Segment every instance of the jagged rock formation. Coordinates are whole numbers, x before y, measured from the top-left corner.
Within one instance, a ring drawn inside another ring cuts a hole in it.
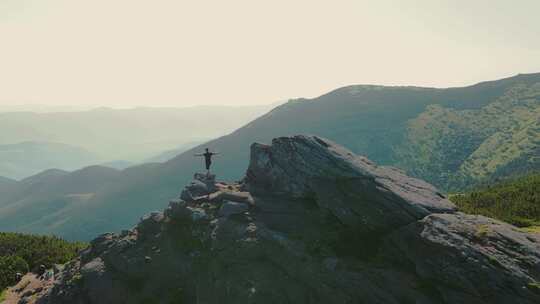
[[[94,240],[89,248],[57,275],[57,283],[38,303],[331,303],[540,303],[540,236],[518,231],[515,227],[485,217],[462,214],[432,186],[422,181],[408,177],[396,169],[378,166],[326,140],[317,137],[297,136],[276,139],[269,145],[253,144],[251,151],[251,162],[244,181],[231,184],[217,183],[203,175],[195,175],[196,180],[183,191],[182,199],[172,201],[163,213],[156,212],[144,217],[134,229],[116,234],[105,234]]]
[[[456,207],[432,186],[420,180],[409,177],[393,167],[378,167],[366,158],[357,156],[344,148],[319,138],[298,136],[291,138],[279,138],[274,140],[271,146],[254,144],[251,149],[251,160],[246,179],[247,185],[254,192],[280,193],[297,198],[314,198],[320,208],[327,209],[344,224],[369,232],[381,229],[386,230],[401,226],[420,219],[433,212],[454,212]]]

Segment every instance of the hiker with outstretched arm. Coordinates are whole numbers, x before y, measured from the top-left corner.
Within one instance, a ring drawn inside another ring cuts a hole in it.
[[[205,153],[199,154],[195,154],[195,156],[204,156],[207,173],[209,176],[210,172],[210,167],[212,163],[212,157],[213,155],[217,155],[220,153],[210,152],[208,148],[206,148],[205,151]]]

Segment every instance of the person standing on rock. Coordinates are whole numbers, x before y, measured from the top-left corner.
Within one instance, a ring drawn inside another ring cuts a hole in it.
[[[210,152],[208,148],[206,148],[205,151],[205,153],[199,154],[195,154],[195,156],[204,156],[205,160],[206,169],[207,171],[207,175],[211,174],[210,173],[210,167],[212,163],[212,157],[213,155],[217,155],[220,153]]]

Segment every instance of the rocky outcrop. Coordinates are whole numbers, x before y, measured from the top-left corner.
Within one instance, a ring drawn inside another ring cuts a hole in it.
[[[486,217],[459,213],[455,214],[434,214],[395,232],[386,238],[387,243],[384,251],[394,255],[397,260],[404,264],[414,265],[415,272],[438,292],[445,303],[458,303],[467,298],[467,303],[485,303],[489,298],[489,303],[532,303],[533,299],[540,303],[540,291],[536,282],[540,281],[540,235],[522,233],[514,226]]]
[[[185,201],[193,201],[216,191],[215,180],[215,175],[196,173],[194,176],[193,181],[187,186],[184,189],[181,193],[180,198]]]
[[[355,226],[362,231],[371,232],[375,230],[389,230],[418,220],[433,212],[455,212],[455,206],[431,185],[423,181],[407,176],[395,168],[377,166],[366,158],[355,155],[344,148],[324,139],[314,136],[296,136],[273,139],[272,145],[253,144],[251,148],[251,159],[246,177],[246,182],[249,189],[256,193],[278,193],[293,197],[314,199],[319,206],[330,210],[344,225]]]
[[[507,224],[483,217],[457,213],[455,206],[432,186],[422,181],[408,177],[396,169],[378,166],[324,139],[306,136],[275,139],[271,145],[253,144],[247,177],[240,183],[219,183],[200,175],[183,192],[182,198],[171,201],[167,210],[144,216],[136,227],[118,234],[106,234],[98,237],[78,259],[65,266],[57,282],[39,301],[45,303],[311,303],[539,303],[540,239]]]

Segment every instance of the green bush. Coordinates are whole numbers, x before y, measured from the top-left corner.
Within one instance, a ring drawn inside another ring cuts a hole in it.
[[[451,195],[450,198],[458,207],[463,212],[474,214],[479,214],[499,219],[517,226],[522,227],[536,226],[540,225],[540,174],[536,173],[510,181],[495,184],[464,194]]]
[[[17,233],[0,233],[0,290],[15,283],[17,271],[24,274],[30,271],[34,271],[38,269],[40,265],[44,265],[49,268],[54,264],[61,264],[73,259],[86,244],[82,243],[71,243],[54,236],[47,236],[29,235]]]
[[[18,272],[23,274],[28,272],[29,268],[26,261],[20,257],[16,256],[0,256],[0,290],[4,290],[8,286],[15,284],[17,281],[16,275]]]
[[[17,256],[22,258],[28,263],[30,270],[36,270],[42,264],[50,268],[53,264],[64,263],[76,256],[79,250],[87,245],[83,243],[77,243],[68,242],[60,238],[53,236],[47,236],[29,235],[17,233],[0,233],[0,256]]]

